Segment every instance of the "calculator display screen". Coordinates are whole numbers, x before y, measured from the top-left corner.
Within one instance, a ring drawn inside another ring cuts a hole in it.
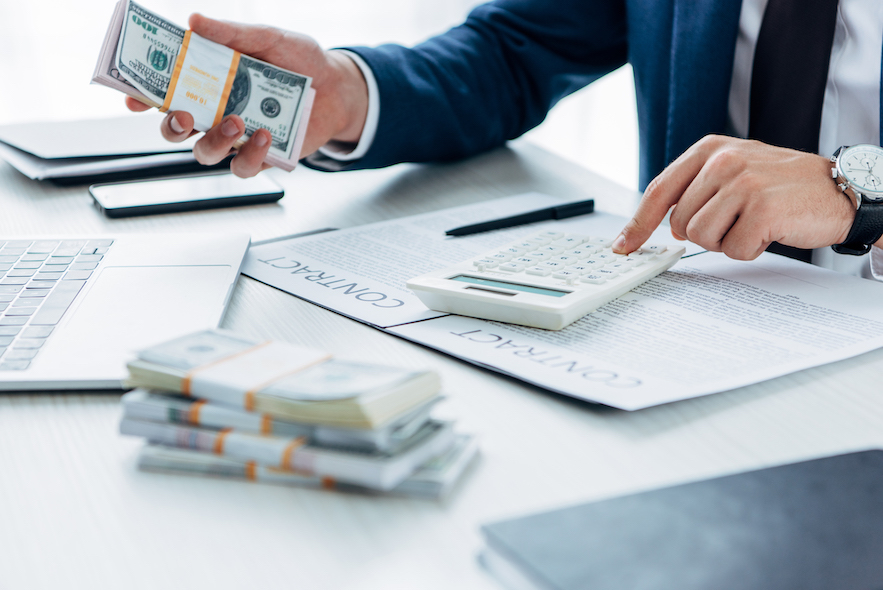
[[[571,292],[554,290],[514,283],[484,279],[463,275],[459,275],[449,278],[451,280],[469,283],[489,287],[494,287],[508,289],[537,294],[556,297],[563,297]]]

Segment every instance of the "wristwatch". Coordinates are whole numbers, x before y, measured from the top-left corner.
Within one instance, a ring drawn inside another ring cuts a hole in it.
[[[869,252],[872,245],[883,236],[883,148],[874,145],[861,144],[852,146],[843,146],[837,149],[831,159],[834,164],[831,173],[843,193],[854,198],[856,209],[855,221],[844,243],[832,245],[832,249],[837,253],[853,255],[863,255]]]

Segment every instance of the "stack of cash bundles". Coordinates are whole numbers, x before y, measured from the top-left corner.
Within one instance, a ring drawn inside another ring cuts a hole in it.
[[[477,452],[473,437],[455,434],[452,422],[431,418],[433,407],[440,399],[438,375],[430,371],[413,371],[337,360],[324,353],[279,342],[260,342],[224,331],[214,330],[196,333],[144,350],[129,365],[129,385],[138,388],[123,396],[122,434],[144,437],[148,442],[139,455],[139,467],[148,470],[225,477],[303,486],[365,490],[437,498],[451,490]]]

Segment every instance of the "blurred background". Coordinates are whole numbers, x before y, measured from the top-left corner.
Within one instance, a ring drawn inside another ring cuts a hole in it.
[[[2,0],[0,10],[0,124],[34,121],[114,116],[127,113],[121,95],[109,89],[88,84],[115,4],[114,0],[82,0],[78,2]],[[477,2],[473,0],[323,0],[144,0],[143,5],[185,27],[190,12],[241,22],[268,24],[308,34],[325,47],[352,45],[373,45],[389,42],[411,45],[460,23]],[[631,69],[627,66],[559,103],[544,123],[526,135],[527,140],[627,186],[637,190],[638,164],[635,95]]]

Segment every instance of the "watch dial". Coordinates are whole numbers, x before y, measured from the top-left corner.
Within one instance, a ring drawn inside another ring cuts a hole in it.
[[[848,149],[841,155],[840,166],[842,175],[862,192],[883,193],[883,148],[867,145],[858,145]],[[883,198],[883,194],[879,195],[865,195],[871,198]]]

